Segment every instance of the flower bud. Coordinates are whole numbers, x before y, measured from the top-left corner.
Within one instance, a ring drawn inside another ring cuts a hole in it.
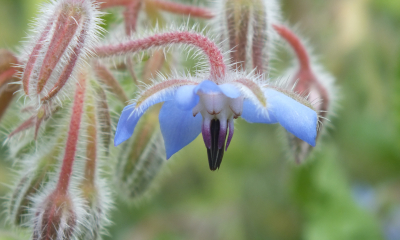
[[[61,240],[67,240],[71,239],[75,232],[76,226],[78,222],[76,212],[74,208],[74,203],[68,194],[61,194],[57,191],[53,192],[53,193],[46,197],[44,201],[37,206],[35,210],[33,234],[33,240],[53,240],[57,239]]]
[[[236,65],[237,70],[247,70],[251,71],[255,68],[257,73],[261,74],[267,72],[268,63],[271,52],[271,44],[274,38],[274,33],[272,30],[272,24],[279,22],[279,9],[275,0],[270,1],[264,0],[223,0],[218,8],[220,12],[217,16],[215,24],[218,35],[222,33],[223,37],[229,39],[224,49],[230,51],[231,63]]]
[[[87,181],[83,181],[79,187],[84,200],[82,207],[86,213],[83,221],[84,223],[80,229],[77,239],[84,240],[95,240],[100,239],[100,236],[104,227],[108,222],[106,215],[109,209],[109,197],[107,193],[107,188],[104,183],[100,181],[96,181],[96,184],[92,184]]]
[[[332,76],[324,71],[319,65],[313,62],[309,52],[297,35],[288,28],[282,25],[274,25],[274,27],[281,37],[285,39],[294,51],[298,62],[297,66],[288,72],[287,74],[289,81],[289,87],[302,96],[308,96],[308,99],[319,114],[319,129],[317,137],[318,139],[321,134],[322,130],[321,128],[327,118],[328,114],[331,114],[336,91],[334,85],[334,80]],[[303,141],[290,134],[288,135],[289,143],[291,147],[294,158],[297,163],[302,163],[309,155],[312,150],[312,147]]]
[[[161,134],[158,128],[158,115],[156,114],[158,109],[154,109],[151,113],[147,114],[143,120],[137,125],[134,135],[127,142],[122,145],[121,153],[118,159],[115,176],[116,183],[119,188],[120,192],[125,198],[133,200],[144,195],[144,194],[150,187],[153,181],[160,171],[165,161],[165,150]]]
[[[43,152],[43,149],[39,150],[35,157],[28,153],[26,160],[23,160],[24,166],[20,180],[18,180],[9,200],[9,217],[12,223],[16,225],[23,225],[27,223],[28,210],[32,205],[31,198],[43,190],[42,188],[49,182],[50,177],[56,173],[59,160],[59,156],[62,150],[61,146],[65,139],[65,133],[62,128],[58,133],[60,135],[56,141],[56,144],[52,144],[53,140],[46,144],[46,152]]]
[[[95,240],[99,238],[103,226],[106,221],[105,216],[108,210],[107,197],[107,189],[98,177],[99,160],[103,152],[101,150],[101,143],[99,140],[100,135],[99,132],[101,130],[98,111],[96,111],[96,103],[95,95],[97,91],[95,82],[92,82],[92,89],[88,93],[85,104],[86,104],[85,109],[86,116],[85,121],[87,126],[86,129],[86,152],[85,165],[83,173],[83,177],[78,187],[83,198],[84,202],[82,206],[87,213],[84,220],[85,223],[79,232],[78,239],[87,240]]]
[[[46,5],[34,32],[37,32],[28,45],[25,50],[25,55],[20,58],[28,60],[24,63],[24,70],[22,76],[22,81],[25,94],[33,100],[40,102],[50,100],[62,90],[65,84],[71,82],[70,80],[75,78],[80,69],[85,65],[84,58],[92,52],[90,50],[97,41],[99,33],[99,23],[97,5],[91,0],[60,0]]]

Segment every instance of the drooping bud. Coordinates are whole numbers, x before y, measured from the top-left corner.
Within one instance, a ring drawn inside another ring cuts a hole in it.
[[[78,187],[84,200],[83,208],[89,214],[86,214],[83,226],[80,230],[78,239],[87,240],[95,240],[99,238],[105,221],[105,215],[107,211],[107,203],[104,184],[101,184],[98,174],[99,160],[102,153],[100,149],[101,143],[99,140],[101,128],[98,114],[95,96],[97,92],[97,84],[93,81],[91,85],[93,87],[86,98],[85,105],[86,103],[85,110],[86,116],[85,121],[87,125],[86,130],[86,156],[83,177]]]
[[[134,200],[144,195],[151,186],[154,180],[159,173],[165,161],[165,150],[161,134],[158,128],[158,109],[152,109],[152,111],[146,114],[136,127],[134,135],[125,143],[122,146],[116,168],[116,173],[114,174],[116,183],[120,190],[120,193],[128,199]]]
[[[77,222],[78,224],[76,211],[74,206],[75,204],[69,195],[61,194],[57,191],[55,191],[47,197],[46,196],[45,200],[36,207],[36,211],[33,222],[34,226],[33,231],[33,240],[52,240],[57,239],[70,240],[75,233]]]
[[[33,29],[35,33],[25,50],[25,56],[20,57],[27,60],[24,64],[24,70],[22,76],[22,81],[25,94],[38,104],[51,99],[56,95],[63,96],[59,94],[66,84],[73,81],[70,80],[76,78],[79,71],[85,64],[85,59],[91,52],[90,50],[97,41],[99,34],[99,12],[95,3],[91,0],[61,0],[45,5],[40,17],[41,21],[37,23],[37,29]]]
[[[252,71],[254,68],[258,74],[267,73],[269,60],[271,52],[271,45],[275,38],[272,29],[272,24],[279,23],[279,8],[276,1],[256,0],[225,0],[220,2],[218,8],[220,13],[216,15],[216,19],[214,23],[217,33],[228,39],[225,49],[230,51],[231,63],[236,65],[237,70],[247,70]]]
[[[291,47],[294,51],[298,62],[297,66],[291,70],[286,74],[290,80],[288,85],[289,87],[294,86],[293,91],[303,96],[308,96],[308,100],[313,104],[313,108],[319,113],[319,127],[320,127],[317,138],[321,135],[321,128],[328,116],[332,111],[333,98],[336,94],[335,93],[334,80],[332,76],[324,71],[319,65],[313,62],[309,52],[299,37],[287,27],[282,25],[274,25],[274,28],[278,33]],[[296,162],[301,163],[308,157],[313,148],[310,145],[290,134],[289,135],[289,142]]]
[[[34,212],[33,223],[33,240],[46,240],[61,239],[70,240],[75,234],[79,223],[81,223],[84,216],[80,215],[85,211],[77,211],[80,199],[75,197],[75,193],[70,192],[71,179],[73,174],[73,166],[77,156],[78,141],[82,124],[82,118],[87,88],[87,72],[80,72],[78,76],[78,81],[75,92],[70,121],[68,125],[68,129],[62,163],[55,188],[43,199],[38,198],[33,207]]]
[[[28,210],[33,206],[31,201],[32,197],[41,192],[43,187],[49,182],[51,176],[56,173],[59,161],[59,156],[61,152],[63,143],[65,140],[65,129],[59,129],[58,133],[58,137],[54,145],[54,139],[45,144],[46,148],[38,150],[38,153],[34,156],[28,154],[23,162],[24,167],[22,173],[23,173],[13,190],[9,202],[9,217],[12,223],[23,226],[27,223]]]

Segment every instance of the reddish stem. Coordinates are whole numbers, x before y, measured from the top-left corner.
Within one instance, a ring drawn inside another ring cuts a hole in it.
[[[79,77],[79,81],[77,85],[72,111],[72,114],[69,129],[68,136],[65,149],[65,153],[60,174],[59,179],[57,185],[56,192],[62,195],[66,195],[68,190],[71,175],[72,175],[73,164],[75,159],[76,150],[79,134],[81,124],[81,120],[83,112],[85,92],[86,88],[86,77],[83,73]]]
[[[103,9],[113,7],[121,6],[125,6],[132,2],[132,0],[98,0],[98,1],[100,4],[100,8]]]
[[[217,81],[217,79],[221,78],[225,76],[226,66],[223,60],[223,56],[217,45],[206,37],[202,35],[197,33],[185,32],[172,32],[166,33],[156,34],[152,36],[141,39],[129,41],[127,42],[114,45],[102,46],[95,48],[95,51],[99,57],[107,57],[115,55],[124,54],[131,52],[135,52],[150,49],[148,48],[162,46],[175,43],[193,45],[201,49],[208,57],[211,69],[211,73],[210,80]]]
[[[299,38],[288,28],[286,26],[280,25],[273,25],[273,27],[278,33],[281,37],[282,37],[291,45],[295,52],[298,58],[301,70],[302,69],[310,69],[310,62],[308,54],[306,49]]]
[[[8,138],[10,138],[16,134],[20,132],[30,128],[35,125],[36,121],[36,116],[33,116],[31,117],[27,120],[24,122],[12,132],[9,134]]]
[[[188,15],[201,18],[210,19],[214,17],[214,15],[209,9],[205,8],[187,5],[169,1],[163,0],[146,0],[146,4],[150,4],[159,9],[173,13],[180,14]],[[127,7],[133,2],[138,0],[103,0],[100,6],[101,9],[119,6],[123,6]]]
[[[174,2],[163,0],[148,0],[145,2],[154,5],[155,7],[165,11],[178,14],[189,15],[193,17],[197,17],[201,18],[210,19],[214,17],[214,15],[209,9],[195,6],[186,5]]]
[[[320,110],[320,116],[325,117],[327,113],[329,105],[330,98],[328,92],[324,86],[320,82],[316,76],[311,68],[311,65],[309,55],[305,47],[302,43],[300,39],[288,28],[282,25],[273,25],[274,29],[289,43],[294,50],[297,56],[300,66],[299,70],[294,79],[294,81],[298,81],[295,87],[295,91],[301,94],[308,95],[312,91],[312,87],[318,93],[322,102],[317,110]],[[320,122],[325,121],[321,117]]]
[[[125,29],[126,35],[130,36],[131,35],[136,31],[137,20],[139,13],[140,8],[142,3],[142,0],[133,0],[131,3],[126,6],[126,9],[124,13],[125,25]]]

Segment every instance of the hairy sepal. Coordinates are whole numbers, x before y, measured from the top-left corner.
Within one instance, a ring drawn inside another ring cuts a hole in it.
[[[83,68],[87,66],[85,59],[92,55],[92,47],[97,44],[101,30],[99,26],[101,13],[97,10],[97,4],[91,0],[84,0],[80,1],[72,0],[61,0],[42,5],[40,16],[34,24],[34,28],[31,30],[32,34],[28,37],[28,41],[19,58],[26,61],[22,63],[23,72],[21,73],[24,92],[34,104],[39,105],[44,101],[52,100],[56,96],[63,98],[68,95],[68,91],[65,91],[77,77],[77,73]]]

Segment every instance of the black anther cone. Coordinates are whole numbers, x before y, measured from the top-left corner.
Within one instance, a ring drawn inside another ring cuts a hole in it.
[[[211,149],[207,149],[207,152],[210,170],[214,171],[220,167],[224,153],[225,143],[225,141],[221,149],[218,148],[218,142],[220,130],[220,121],[218,120],[213,119],[211,122],[210,130],[211,134]]]

